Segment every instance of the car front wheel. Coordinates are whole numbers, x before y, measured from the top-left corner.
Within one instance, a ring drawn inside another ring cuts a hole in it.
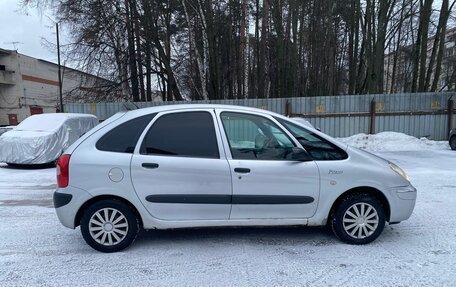
[[[352,244],[366,244],[375,240],[382,233],[385,223],[385,215],[383,207],[380,201],[374,197],[368,194],[356,194],[347,197],[341,201],[339,205],[336,208],[331,221],[331,224],[333,231],[338,238],[347,243]]]
[[[99,251],[108,253],[123,250],[133,243],[139,231],[139,222],[134,212],[125,203],[115,200],[105,200],[94,203],[86,210],[81,220],[81,233],[88,245]]]

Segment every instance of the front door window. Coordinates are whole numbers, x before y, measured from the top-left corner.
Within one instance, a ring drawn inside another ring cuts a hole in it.
[[[291,156],[292,148],[295,146],[289,137],[272,121],[264,117],[248,114],[228,112],[223,112],[221,116],[222,121],[228,140],[233,159],[268,160],[291,160]]]

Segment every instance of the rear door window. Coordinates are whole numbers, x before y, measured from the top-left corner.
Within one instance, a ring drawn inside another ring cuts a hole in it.
[[[196,112],[182,112],[166,114],[157,119],[147,133],[141,147],[141,154],[154,155],[191,157],[202,158],[220,158],[213,117],[209,112],[201,111]]]

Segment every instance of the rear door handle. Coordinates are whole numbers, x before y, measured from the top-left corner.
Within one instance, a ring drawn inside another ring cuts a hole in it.
[[[142,167],[149,169],[155,169],[159,167],[159,164],[155,163],[142,163]]]
[[[245,174],[250,173],[251,170],[248,168],[236,168],[233,170],[237,173],[240,173]]]

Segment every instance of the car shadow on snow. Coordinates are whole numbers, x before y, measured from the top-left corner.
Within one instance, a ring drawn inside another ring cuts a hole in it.
[[[322,246],[332,244],[338,242],[330,230],[324,227],[218,227],[214,228],[201,228],[141,231],[132,247],[133,248],[141,248],[141,246],[152,246],[172,244],[189,244],[187,245],[197,244],[226,245],[227,241],[231,244],[245,244],[273,246],[276,245],[300,245],[304,244],[312,246]]]
[[[311,246],[343,245],[351,246],[356,248],[356,245],[348,245],[338,240],[332,232],[330,228],[326,227],[282,226],[284,227],[219,227],[197,228],[174,229],[164,230],[143,230],[139,233],[135,242],[130,248],[135,250],[147,247],[161,247],[181,245],[191,247],[205,245],[213,247],[230,245],[243,244],[262,246]],[[407,229],[403,230],[395,226],[386,225],[380,237],[370,244],[359,246],[376,246],[379,244],[388,244],[392,242],[402,241],[405,239],[399,237],[414,237]]]

